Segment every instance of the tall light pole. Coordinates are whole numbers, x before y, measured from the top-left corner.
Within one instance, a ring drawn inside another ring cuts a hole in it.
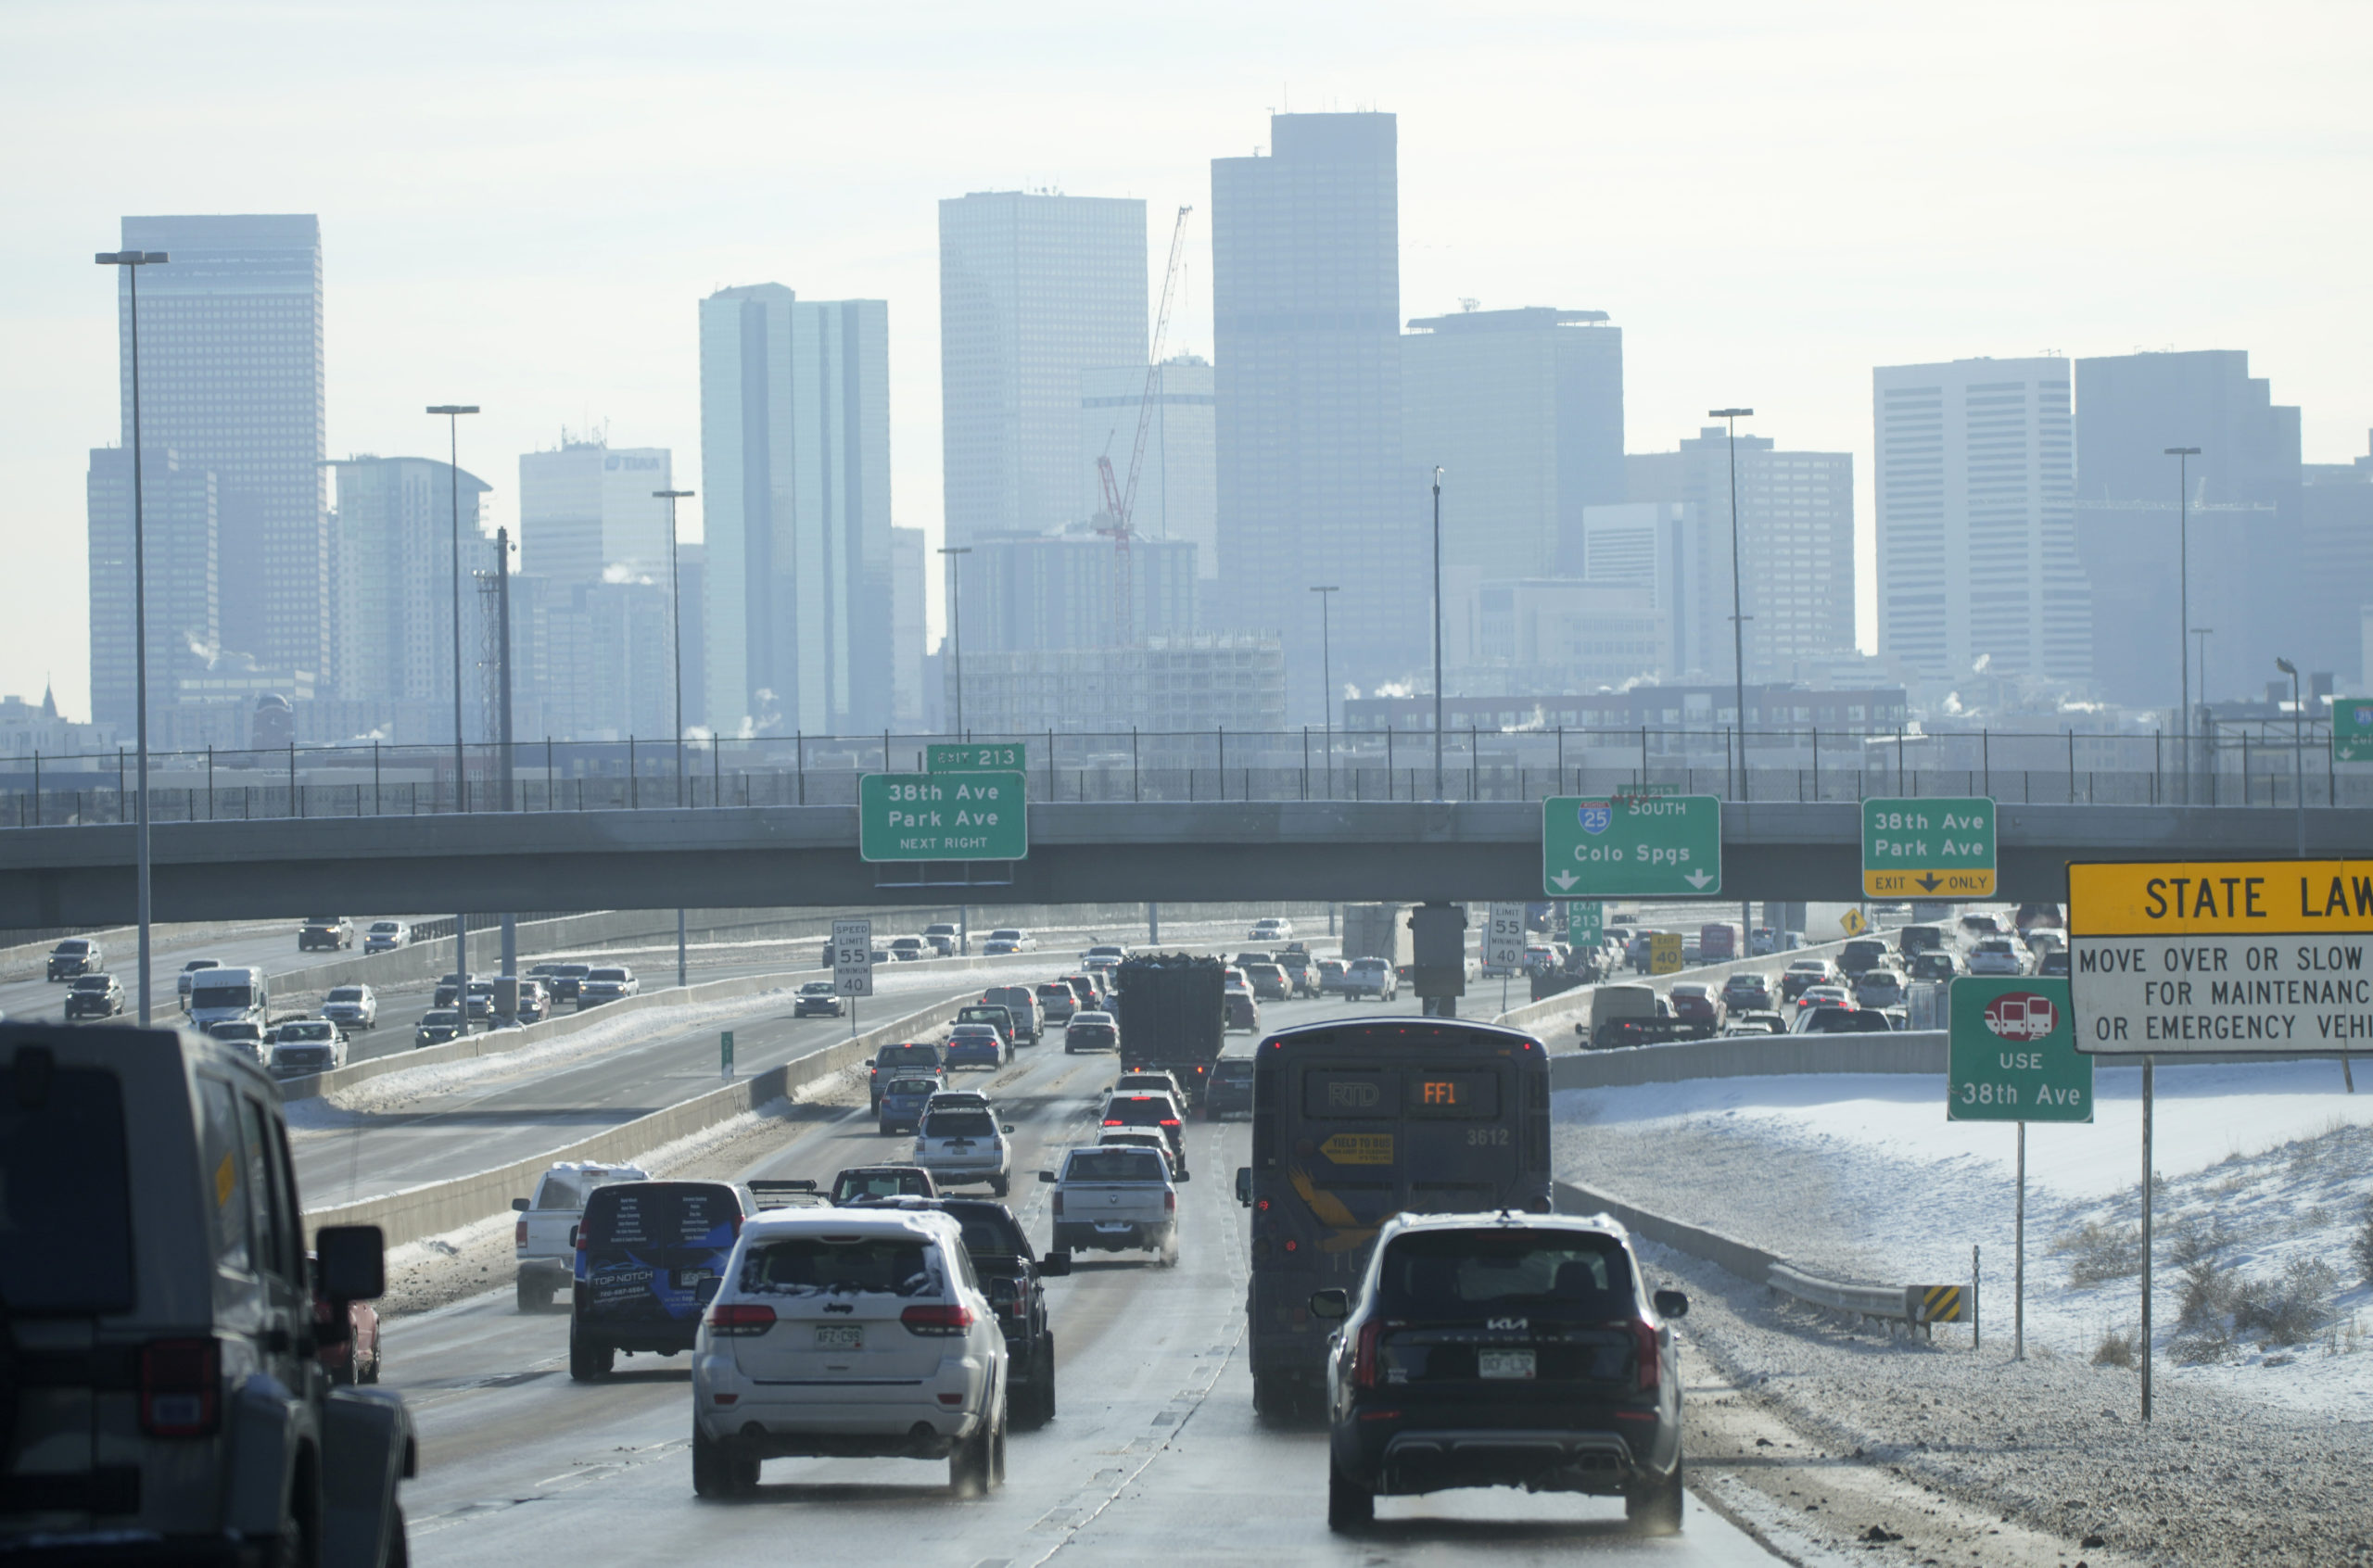
[[[954,732],[959,740],[964,738],[960,622],[960,560],[950,560],[949,597],[952,634],[952,653],[956,703]],[[972,547],[943,547],[936,552],[943,556],[954,558],[972,553]]]
[[[1320,596],[1322,610],[1322,696],[1323,721],[1326,741],[1325,774],[1326,784],[1326,798],[1332,799],[1331,755],[1331,630],[1328,609],[1331,596],[1340,590],[1339,586],[1314,586],[1307,590]]]
[[[128,329],[133,519],[135,688],[137,770],[135,834],[138,1019],[143,1028],[152,1024],[151,984],[151,872],[145,588],[145,498],[143,492],[137,323],[137,268],[169,261],[167,252],[126,251],[95,254],[95,264],[118,267],[129,291]]]
[[[2279,671],[2290,676],[2293,686],[2294,769],[2294,798],[2296,830],[2295,857],[2303,860],[2306,856],[2306,821],[2303,788],[2303,703],[2301,694],[2299,669],[2290,659],[2278,656],[2275,662]]]
[[[2196,639],[2197,661],[2199,675],[2198,688],[2203,708],[2210,704],[2206,690],[2205,643],[2206,637],[2213,634],[2214,627],[2190,627],[2191,635]]]
[[[456,804],[458,812],[464,803],[466,773],[463,731],[463,678],[461,645],[461,586],[463,574],[458,519],[458,416],[480,412],[477,405],[445,404],[427,407],[426,413],[449,418],[449,475],[450,486],[452,633]],[[456,1005],[464,1035],[467,1031],[468,971],[466,957],[466,912],[457,910],[455,919]]]
[[[680,602],[677,502],[692,496],[693,491],[665,489],[653,492],[655,499],[667,499],[670,529],[671,668],[673,680],[675,747],[679,808],[686,804],[686,773],[684,752],[684,726],[680,659]],[[678,922],[677,984],[679,989],[688,984],[686,911],[679,906]]]
[[[1434,787],[1433,798],[1438,801],[1445,799],[1443,774],[1442,609],[1440,534],[1440,504],[1443,466],[1436,465],[1433,470],[1432,494],[1433,507],[1433,585]]]
[[[1752,416],[1755,411],[1744,407],[1710,410],[1708,417],[1723,418],[1728,424],[1730,515],[1733,579],[1734,673],[1736,722],[1738,733],[1738,800],[1746,797],[1746,746],[1747,713],[1744,697],[1744,626],[1740,536],[1736,487],[1736,418]]]
[[[2164,455],[2178,456],[2179,467],[2179,627],[2178,651],[2182,676],[2181,688],[2182,711],[2179,716],[2179,745],[2183,761],[2183,803],[2189,805],[2194,765],[2189,737],[2190,709],[2189,661],[2185,658],[2184,633],[2189,629],[2188,578],[2188,458],[2192,455],[2200,455],[2202,449],[2196,447],[2171,447],[2164,449]]]

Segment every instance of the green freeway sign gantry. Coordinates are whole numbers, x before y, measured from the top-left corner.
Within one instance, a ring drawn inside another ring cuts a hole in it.
[[[1543,802],[1543,892],[1552,898],[1686,897],[1719,893],[1721,884],[1721,801],[1713,795],[1554,797]]]
[[[2373,698],[2336,698],[2332,699],[2331,743],[2333,762],[2373,762]]]
[[[1865,898],[1895,900],[1915,898],[1961,900],[1993,897],[1997,881],[1996,804],[1990,798],[1866,798],[1862,803],[1862,869]]]
[[[1016,770],[872,775],[860,778],[860,854],[864,861],[1009,861],[1027,858],[1028,843],[1023,775]]]
[[[959,743],[931,743],[926,748],[926,771],[934,774],[965,771],[1022,770],[1026,765],[1025,746],[1019,742],[963,742]]]
[[[1948,1120],[2090,1122],[2093,1119],[2093,1060],[2076,1050],[2069,981],[2063,978],[1961,977],[1949,983]]]

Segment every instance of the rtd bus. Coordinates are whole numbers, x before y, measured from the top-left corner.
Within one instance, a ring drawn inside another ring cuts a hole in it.
[[[1457,1020],[1405,1018],[1324,1022],[1283,1031],[1262,1041],[1254,1056],[1251,1165],[1237,1174],[1237,1196],[1252,1208],[1248,1335],[1256,1410],[1280,1413],[1318,1396],[1331,1328],[1308,1313],[1311,1294],[1333,1286],[1357,1292],[1377,1229],[1395,1213],[1461,1213],[1503,1209],[1551,1211],[1549,1056],[1541,1042],[1516,1031]]]

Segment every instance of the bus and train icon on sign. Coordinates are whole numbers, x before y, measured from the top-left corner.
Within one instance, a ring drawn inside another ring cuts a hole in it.
[[[2060,1007],[2051,998],[2032,993],[2007,993],[1989,1001],[1983,1009],[1983,1024],[1992,1034],[2004,1039],[2024,1042],[2041,1040],[2053,1032],[2060,1023]]]

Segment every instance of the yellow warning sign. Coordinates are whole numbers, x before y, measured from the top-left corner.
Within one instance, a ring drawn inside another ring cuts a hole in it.
[[[1650,947],[1651,972],[1656,975],[1677,973],[1684,967],[1685,952],[1684,938],[1681,932],[1652,932]]]
[[[1922,1321],[1925,1322],[1957,1322],[1966,1321],[1964,1286],[1956,1284],[1923,1287]]]
[[[1840,927],[1848,937],[1860,935],[1868,929],[1868,922],[1859,908],[1847,908],[1840,917]]]
[[[1345,1133],[1333,1134],[1320,1144],[1318,1152],[1332,1163],[1339,1165],[1390,1165],[1395,1158],[1395,1137],[1390,1133]]]
[[[2265,861],[2071,864],[2069,924],[2072,935],[2164,936],[2223,934],[2298,935],[2373,933],[2373,860],[2282,860]]]

